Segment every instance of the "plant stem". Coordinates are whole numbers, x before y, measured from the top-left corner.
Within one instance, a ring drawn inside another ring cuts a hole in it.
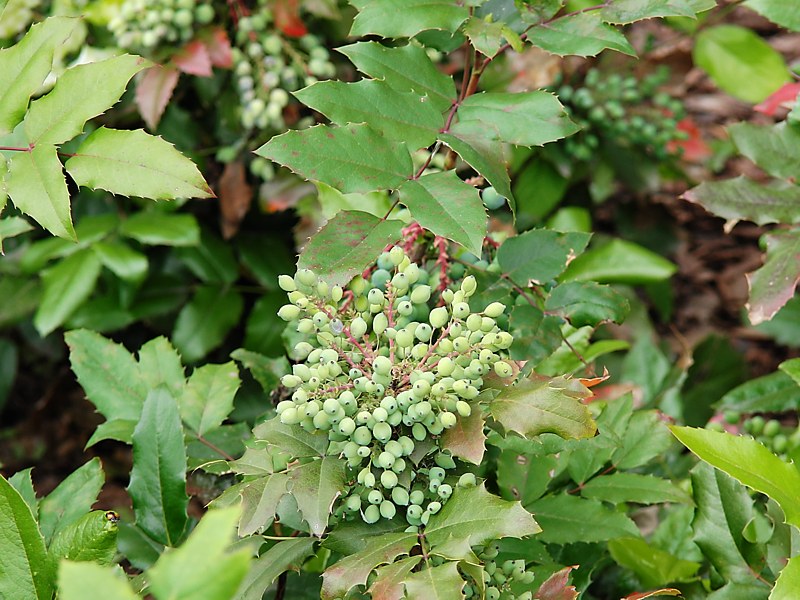
[[[226,460],[231,461],[235,460],[235,458],[211,442],[200,435],[196,435],[196,439],[201,443],[205,445],[212,450],[216,452]]]

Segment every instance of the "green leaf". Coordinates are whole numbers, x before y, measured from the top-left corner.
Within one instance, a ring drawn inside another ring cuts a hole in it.
[[[377,569],[375,580],[368,590],[372,598],[379,598],[383,600],[403,600],[405,597],[405,587],[403,584],[405,579],[422,559],[421,555],[402,559],[386,565]]]
[[[290,472],[289,491],[293,496],[304,519],[308,523],[311,533],[317,537],[321,537],[327,526],[330,513],[334,502],[339,495],[347,489],[347,482],[345,468],[346,463],[337,457],[327,456],[320,460],[314,460],[308,463],[292,468]]]
[[[348,555],[327,569],[323,574],[322,599],[327,600],[345,596],[347,592],[357,585],[365,585],[369,574],[377,567],[384,564],[393,562],[398,556],[406,554],[417,544],[418,540],[416,533],[388,533],[368,539],[365,546],[361,551]]]
[[[796,409],[800,402],[800,389],[793,379],[783,372],[778,371],[764,376],[749,380],[725,394],[715,406],[717,407],[749,413],[756,412],[782,412]]]
[[[473,410],[468,417],[460,417],[455,425],[444,432],[441,437],[440,448],[449,450],[451,454],[475,465],[481,465],[486,450],[485,446],[484,419],[480,410]]]
[[[40,302],[41,292],[38,280],[23,276],[17,277],[4,274],[0,281],[0,296],[5,300],[0,305],[0,327],[4,328],[14,324],[25,318],[37,308]]]
[[[449,129],[452,134],[457,135],[462,132],[468,134],[476,131],[497,132],[497,139],[512,144],[526,146],[539,146],[568,136],[578,131],[579,127],[571,121],[555,95],[544,91],[536,91],[521,93],[478,93],[466,98],[458,108],[458,122]]]
[[[630,305],[628,299],[611,287],[593,282],[568,282],[555,287],[545,301],[545,308],[549,313],[553,313],[563,316],[575,327],[581,327],[587,325],[594,326],[603,322],[621,323],[627,315],[630,309]]]
[[[174,397],[180,397],[184,389],[184,372],[179,355],[167,338],[160,336],[145,343],[138,352],[140,377],[149,389],[154,389],[159,386],[165,386]]]
[[[112,564],[117,551],[117,528],[116,515],[99,510],[88,512],[77,520],[60,529],[51,542],[48,549],[49,558],[53,561],[55,566],[63,559],[92,562],[104,565]],[[109,519],[109,513],[115,518]]]
[[[312,553],[315,538],[305,537],[299,537],[294,539],[280,541],[256,559],[251,565],[235,596],[236,600],[261,600],[266,591],[280,574],[290,569],[298,570],[304,559]]]
[[[286,302],[286,293],[282,291],[275,291],[264,294],[254,303],[246,320],[245,327],[245,338],[243,344],[247,349],[268,356],[278,357],[286,354],[287,347],[292,347],[299,339],[291,343],[285,343],[283,337],[287,330],[286,323],[280,319],[276,319],[277,313]],[[293,335],[297,336],[299,332],[291,331]]]
[[[90,248],[86,248],[62,260],[43,275],[44,293],[34,319],[34,324],[41,335],[45,336],[64,323],[93,292],[102,268],[100,259]]]
[[[0,254],[2,254],[2,244],[5,239],[14,237],[32,230],[33,228],[28,221],[20,217],[9,217],[0,219]],[[2,200],[0,198],[0,204],[2,204]],[[0,180],[0,186],[3,184]]]
[[[787,82],[793,79],[781,55],[755,33],[749,29],[734,25],[718,25],[701,30],[696,39],[693,51],[694,63],[708,73],[714,83],[724,91],[739,99],[753,103],[761,102]]]
[[[180,259],[198,278],[207,283],[232,284],[239,278],[239,267],[231,246],[206,230],[202,230],[199,242],[191,247],[181,248],[177,254]]]
[[[389,213],[392,208],[388,193],[384,191],[361,193],[343,194],[334,188],[317,181],[315,185],[318,195],[318,200],[321,206],[323,218],[330,220],[341,211],[359,211],[366,212],[380,218]]]
[[[745,122],[740,122],[729,126],[728,130],[735,145],[740,152],[770,174],[776,177],[792,180],[800,168],[800,155],[797,150],[800,145],[800,131],[794,126],[786,122],[782,122],[772,126],[757,125]]]
[[[622,444],[613,454],[611,462],[617,469],[631,469],[644,465],[667,450],[671,443],[669,432],[664,422],[656,411],[639,411],[634,413],[623,436],[621,436]]]
[[[442,111],[437,109],[426,97],[414,92],[398,91],[385,82],[377,80],[364,80],[354,83],[347,83],[339,81],[327,81],[319,82],[294,93],[300,101],[328,117],[334,124],[343,125],[350,123],[367,123],[376,131],[389,139],[407,143],[411,149],[426,147],[432,144],[444,122]]]
[[[180,413],[184,423],[195,433],[199,436],[203,436],[209,431],[219,427],[233,409],[233,399],[241,383],[236,365],[233,361],[219,365],[204,365],[194,370],[187,383],[185,390],[179,398]]]
[[[27,599],[50,600],[53,593],[55,575],[47,558],[44,541],[29,507],[19,493],[0,474],[0,596],[11,599]]]
[[[526,285],[530,281],[539,284],[547,283],[563,272],[569,261],[582,252],[588,243],[592,234],[577,232],[562,233],[545,229],[535,229],[507,239],[498,250],[497,258],[503,272],[520,285]]]
[[[578,497],[567,494],[559,494],[541,498],[526,507],[535,515],[543,531],[537,536],[537,540],[545,543],[564,544],[580,542],[598,542],[625,536],[639,537],[640,533],[635,523],[623,513],[607,507],[598,501]]]
[[[289,363],[285,357],[271,358],[243,349],[238,349],[232,352],[230,356],[241,363],[250,373],[261,386],[264,392],[269,394],[279,386],[281,377],[290,370]]]
[[[29,151],[15,153],[9,164],[9,173],[6,180],[8,193],[17,208],[34,219],[43,227],[55,235],[67,239],[75,241],[76,237],[71,219],[69,194],[61,163],[54,146],[40,145]]]
[[[198,600],[226,600],[233,597],[237,588],[247,574],[251,560],[250,551],[246,548],[231,553],[227,551],[235,536],[234,526],[239,516],[237,507],[207,511],[187,540],[178,548],[163,554],[152,568],[148,570],[149,589],[157,598],[190,598]]]
[[[242,499],[242,513],[239,525],[239,533],[242,537],[263,531],[271,525],[274,520],[280,500],[287,493],[288,475],[280,472],[240,484],[240,495]]]
[[[133,282],[139,282],[146,277],[148,269],[148,261],[146,255],[134,250],[124,243],[102,241],[93,244],[92,248],[101,260],[102,264],[123,280]]]
[[[423,47],[413,44],[397,47],[387,47],[375,42],[361,42],[336,49],[349,58],[361,72],[376,79],[381,79],[392,88],[402,91],[413,91],[420,96],[425,95],[440,113],[450,108],[457,95],[453,78],[443,74],[431,60]]]
[[[482,484],[471,488],[457,488],[440,512],[431,517],[425,530],[425,537],[432,546],[455,540],[467,540],[470,545],[479,545],[494,539],[505,537],[513,537],[518,538],[539,533],[541,529],[531,514],[518,503],[504,500],[486,491]]]
[[[298,131],[291,131],[275,137],[257,150],[256,154],[282,164],[306,179],[323,182],[345,193],[370,191],[396,188],[412,175],[413,167],[410,155],[404,145],[387,140],[366,123],[335,127],[321,125]]]
[[[725,229],[729,232],[739,220],[749,220],[761,225],[772,223],[800,223],[800,215],[796,208],[800,200],[800,187],[781,182],[774,182],[768,185],[759,184],[743,176],[732,179],[714,182],[704,182],[685,193],[682,197],[691,202],[699,204],[712,213],[726,219]]]
[[[459,600],[463,597],[462,592],[465,583],[458,570],[456,562],[448,562],[437,567],[426,568],[407,577],[404,581],[407,600]]]
[[[688,581],[692,579],[701,565],[697,562],[683,560],[669,553],[652,546],[640,538],[620,538],[610,540],[608,544],[609,552],[614,560],[621,566],[634,572],[646,588],[654,588],[674,582]]]
[[[126,575],[120,567],[106,567],[90,562],[78,562],[64,561],[59,565],[58,578],[59,600],[138,600],[141,598],[131,589]]]
[[[294,458],[323,457],[328,445],[328,437],[323,433],[310,433],[297,426],[283,425],[278,418],[274,418],[256,426],[253,431],[254,438],[257,442],[262,441],[280,451],[288,454]]]
[[[120,99],[131,77],[149,65],[149,61],[139,57],[125,54],[96,62],[78,65],[68,69],[59,76],[53,90],[43,97],[32,102],[24,121],[26,135],[32,144],[60,144],[72,139],[82,132],[86,122],[108,110]]]
[[[39,502],[39,527],[48,544],[59,531],[77,520],[91,509],[105,481],[105,477],[99,458],[94,458],[74,471],[65,479],[45,498]]]
[[[38,522],[38,500],[32,482],[31,473],[33,468],[32,467],[17,472],[7,480],[17,491],[29,507],[34,518]]]
[[[178,315],[172,335],[172,340],[185,362],[194,363],[223,342],[227,334],[238,322],[243,309],[243,300],[240,293],[231,288],[227,289],[214,286],[201,286],[189,303],[185,305]]]
[[[604,22],[623,25],[646,19],[661,17],[695,17],[695,11],[687,0],[617,0],[601,10],[601,17]]]
[[[537,377],[523,380],[514,385],[505,387],[489,406],[489,412],[505,429],[516,432],[527,438],[544,433],[554,433],[565,438],[591,438],[596,432],[596,425],[587,406],[580,402],[592,394],[576,380],[568,380],[560,377],[556,378]]]
[[[178,407],[175,400],[163,386],[148,393],[141,412],[141,416],[133,434],[133,464],[128,491],[132,499],[137,525],[154,540],[168,546],[175,546],[185,531],[188,520],[187,513],[188,497],[186,493],[186,455]]]
[[[591,248],[571,262],[561,277],[561,281],[583,281],[592,280],[601,283],[616,283],[639,284],[658,282],[670,278],[676,271],[678,267],[660,255],[634,243],[616,238],[603,246]]]
[[[397,4],[392,0],[371,0],[362,7],[353,22],[349,35],[358,37],[373,34],[389,38],[412,37],[421,32],[432,29],[455,32],[469,16],[469,9],[465,6],[455,3],[450,0],[404,0],[402,8],[402,18],[397,18]]]
[[[487,214],[478,192],[474,187],[464,182],[451,170],[425,175],[418,179],[408,181],[399,188],[400,200],[409,210],[416,221],[421,225],[435,234],[459,243],[474,254],[480,255],[486,231]]]
[[[398,240],[403,223],[398,220],[382,220],[367,213],[356,211],[344,211],[339,213],[332,219],[315,235],[311,239],[303,251],[298,262],[298,268],[311,270],[331,285],[344,285],[371,263],[380,252],[389,244]]]
[[[781,571],[773,589],[770,594],[770,600],[792,600],[800,586],[800,560],[796,557],[791,557]]]
[[[774,23],[775,23],[795,32],[800,31],[800,17],[792,0],[746,0],[743,5],[757,12]]]
[[[503,45],[508,26],[502,22],[491,22],[475,16],[469,18],[463,28],[463,32],[477,51],[488,57],[494,57]]]
[[[169,200],[179,198],[207,198],[215,196],[195,165],[168,142],[141,130],[120,131],[100,127],[85,139],[65,164],[66,169],[78,185],[89,187],[93,189],[103,189],[115,194],[148,198],[156,200]]]
[[[595,15],[587,12],[561,17],[547,24],[535,27],[528,32],[528,41],[533,45],[558,56],[574,55],[581,56],[595,56],[606,48],[612,50],[636,57],[636,52],[622,33],[615,28],[604,23]]]
[[[795,288],[800,278],[800,229],[790,231],[778,231],[764,236],[767,248],[766,259],[764,265],[747,276],[750,292],[747,305],[749,321],[755,326],[772,318],[794,295]]]
[[[510,321],[514,338],[510,351],[510,357],[515,360],[525,360],[537,365],[547,358],[562,345],[563,341],[561,330],[562,319],[554,316],[545,316],[541,309],[527,304],[514,306],[510,317]]]
[[[24,117],[30,97],[39,89],[51,71],[55,49],[65,43],[79,23],[78,19],[62,17],[52,17],[32,26],[25,37],[13,47],[0,50],[0,135],[11,132]]]
[[[119,230],[121,235],[134,239],[146,245],[193,246],[200,243],[200,229],[194,216],[186,214],[172,214],[157,212],[138,212],[121,223]]]
[[[613,474],[597,477],[587,482],[581,489],[582,496],[616,504],[631,502],[642,504],[652,504],[668,502],[690,503],[691,499],[685,491],[670,481],[650,475],[618,472]]]
[[[795,500],[800,493],[800,474],[794,466],[780,459],[761,444],[752,438],[710,431],[705,429],[671,426],[674,435],[697,456],[724,471],[745,485],[774,499],[782,507],[788,523],[800,528],[800,507]]]

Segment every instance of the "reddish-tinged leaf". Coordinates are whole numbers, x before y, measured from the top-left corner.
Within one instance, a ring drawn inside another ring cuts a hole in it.
[[[766,99],[754,107],[754,110],[769,116],[775,116],[779,109],[783,108],[788,110],[792,108],[800,91],[800,82],[794,83],[787,83],[780,88]]]
[[[405,596],[405,590],[404,581],[414,567],[422,560],[422,556],[413,556],[395,562],[380,568],[377,571],[377,577],[369,590],[372,600],[402,600]]]
[[[576,566],[568,566],[550,576],[539,588],[533,597],[538,600],[574,600],[578,597],[578,593],[575,587],[569,584],[569,574]]]
[[[624,597],[622,600],[642,600],[648,598],[667,596],[677,596],[681,595],[681,591],[673,588],[665,588],[646,592],[637,592]]]
[[[233,56],[230,41],[225,30],[221,28],[215,28],[205,40],[206,49],[212,65],[216,67],[230,69],[233,65]]]
[[[155,129],[170,99],[179,79],[180,73],[177,69],[156,65],[142,72],[138,78],[135,97],[138,110],[150,129]]]
[[[469,417],[460,417],[455,426],[445,431],[442,437],[442,449],[449,449],[452,454],[476,465],[481,464],[485,451],[484,418],[478,407],[474,407]]]
[[[578,380],[581,384],[587,388],[591,388],[604,382],[610,378],[610,375],[608,371],[607,367],[604,366],[603,375],[598,377],[588,378],[578,378]]]
[[[292,37],[300,37],[307,34],[307,30],[299,15],[299,4],[298,0],[275,0],[272,8],[276,26],[285,34]]]
[[[241,221],[249,210],[253,198],[252,187],[247,183],[244,164],[237,161],[226,165],[220,178],[218,194],[220,203],[222,222],[222,234],[225,239],[229,239],[237,233]]]
[[[765,236],[767,247],[766,261],[762,267],[755,271],[746,275],[750,293],[747,305],[748,315],[752,324],[757,325],[772,318],[794,295],[794,291],[800,278],[800,231],[795,230],[772,233]]]
[[[173,59],[173,63],[182,71],[188,74],[204,77],[210,77],[212,74],[212,61],[207,47],[204,42],[197,40],[193,40],[186,45]]]
[[[692,118],[688,117],[678,122],[677,127],[678,130],[687,134],[688,138],[681,140],[673,140],[667,144],[668,151],[673,152],[681,149],[683,159],[690,162],[700,162],[711,156],[712,152],[710,148],[702,138],[702,133]]]

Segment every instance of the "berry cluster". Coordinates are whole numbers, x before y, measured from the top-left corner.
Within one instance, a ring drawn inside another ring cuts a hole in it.
[[[526,561],[522,559],[512,560],[506,560],[500,564],[495,561],[499,552],[499,546],[496,542],[487,546],[477,555],[483,562],[485,593],[486,600],[529,600],[533,599],[533,593],[530,589],[534,579],[534,572],[526,570]],[[471,598],[480,597],[479,587],[473,582],[467,584],[463,590],[465,598]],[[521,589],[526,591],[517,592]]]
[[[189,42],[194,36],[196,27],[211,23],[216,15],[212,3],[198,3],[194,0],[125,0],[120,7],[119,12],[109,23],[109,28],[120,47],[146,54],[150,54],[153,50],[164,42],[173,43]]]
[[[779,421],[775,419],[768,420],[760,415],[753,415],[743,421],[742,429],[782,458],[786,459],[788,454],[794,453],[800,446],[800,429],[796,426],[789,427],[785,426]],[[733,421],[738,422],[740,417],[739,413],[734,411],[725,412],[725,419],[729,422]]]
[[[359,514],[368,523],[391,518],[401,509],[410,526],[424,525],[452,494],[454,485],[475,485],[474,474],[448,475],[457,466],[451,454],[435,445],[437,437],[473,411],[473,402],[484,386],[484,377],[492,373],[503,378],[513,375],[512,366],[504,359],[514,338],[496,324],[506,307],[497,301],[477,313],[467,303],[477,288],[474,277],[465,277],[457,289],[444,289],[437,299],[418,264],[412,262],[399,246],[382,255],[369,283],[361,277],[355,278],[347,290],[324,283],[310,270],[299,270],[295,277],[281,276],[278,282],[291,301],[277,313],[307,338],[294,346],[295,356],[302,359],[282,380],[283,385],[294,390],[290,400],[279,402],[277,409],[283,424],[298,424],[308,431],[327,431],[331,452],[344,456],[355,478],[338,511],[346,519]]]

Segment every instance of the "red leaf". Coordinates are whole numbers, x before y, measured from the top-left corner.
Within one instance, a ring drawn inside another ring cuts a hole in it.
[[[208,50],[205,44],[199,40],[193,40],[186,45],[173,59],[173,63],[182,71],[188,74],[204,77],[208,77],[212,76],[212,61]]]
[[[789,83],[785,84],[761,103],[755,106],[754,110],[773,117],[780,108],[791,109],[794,105],[796,99],[800,91],[800,82],[796,83]]]
[[[222,216],[222,231],[224,239],[230,239],[238,230],[240,223],[250,207],[253,195],[251,186],[247,183],[244,165],[238,161],[227,164],[219,180],[219,197]]]
[[[677,129],[687,134],[689,138],[682,140],[674,140],[668,143],[667,148],[671,153],[682,148],[682,158],[690,162],[701,162],[712,155],[712,151],[703,139],[701,131],[691,118],[683,118],[677,125]]]
[[[584,385],[585,387],[590,388],[600,384],[604,382],[610,378],[610,375],[608,371],[607,367],[604,366],[604,371],[602,376],[590,378],[579,378],[580,383]]]
[[[576,565],[566,567],[550,576],[540,587],[533,597],[537,600],[574,600],[578,597],[578,593],[575,587],[568,584],[570,571],[578,566]]]
[[[233,56],[230,41],[225,30],[220,28],[215,28],[207,39],[205,39],[206,47],[212,65],[221,68],[232,68],[233,64]]]
[[[307,30],[299,15],[299,0],[274,0],[273,9],[273,14],[276,26],[286,35],[292,37],[300,37],[307,34]]]
[[[137,83],[135,98],[138,109],[142,117],[150,129],[155,129],[177,84],[180,74],[177,69],[160,65],[156,65],[140,73]]]
[[[643,600],[647,598],[651,598],[661,596],[677,596],[681,595],[681,591],[673,588],[665,588],[646,592],[640,592],[628,595],[621,600]]]

